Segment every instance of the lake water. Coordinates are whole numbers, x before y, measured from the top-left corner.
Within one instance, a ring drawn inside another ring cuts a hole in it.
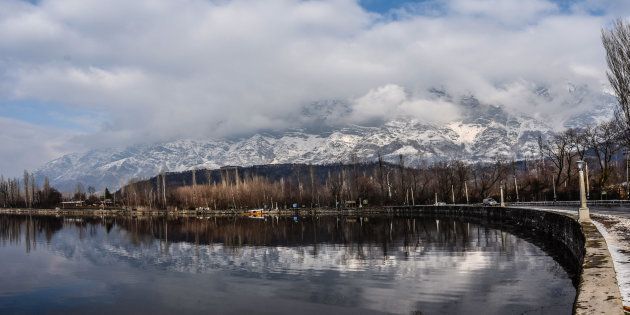
[[[76,218],[0,215],[0,314],[345,314],[397,313],[404,314],[443,314],[447,313],[494,314],[570,314],[576,292],[570,272],[540,248],[545,245],[514,234],[499,226],[492,228],[458,219],[383,216],[349,217],[342,216],[253,218],[238,217],[186,218]]]

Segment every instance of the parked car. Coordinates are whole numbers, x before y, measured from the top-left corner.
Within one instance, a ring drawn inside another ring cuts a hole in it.
[[[436,205],[439,206],[446,206],[447,205],[446,202],[437,202]]]
[[[483,200],[483,205],[486,206],[495,206],[499,203],[492,198],[486,198],[484,199]]]

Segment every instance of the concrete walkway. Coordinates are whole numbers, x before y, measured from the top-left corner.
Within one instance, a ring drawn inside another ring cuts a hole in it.
[[[623,301],[624,308],[626,314],[630,314],[630,208],[624,207],[593,207],[591,210],[591,217],[593,224],[598,230],[604,238],[613,261],[613,265],[615,270]],[[577,215],[577,208],[563,207],[543,207],[529,206],[526,208],[548,211],[568,213]]]
[[[613,262],[605,241],[602,235],[592,223],[580,223],[585,237],[585,252],[582,273],[577,298],[575,304],[575,314],[621,314],[623,307]]]

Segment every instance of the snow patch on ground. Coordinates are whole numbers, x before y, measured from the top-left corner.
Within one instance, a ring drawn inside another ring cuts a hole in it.
[[[608,215],[598,215],[592,216],[593,222],[605,239],[612,257],[615,270],[623,301],[624,306],[630,306],[630,220],[616,216]]]

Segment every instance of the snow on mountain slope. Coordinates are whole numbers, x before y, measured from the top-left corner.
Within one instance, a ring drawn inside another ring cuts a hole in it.
[[[569,92],[569,97],[564,98],[562,102],[564,108],[575,108],[586,107],[587,110],[575,113],[563,121],[564,128],[571,128],[580,127],[597,124],[609,120],[613,117],[615,109],[618,103],[617,98],[607,85],[603,87],[601,93],[594,93],[588,86],[578,85],[578,86],[568,83],[567,88]]]
[[[485,130],[484,126],[476,124],[467,124],[461,121],[456,121],[446,125],[447,128],[456,133],[457,137],[457,142],[463,144],[468,144],[473,143],[477,136],[478,135]]]
[[[399,154],[405,155],[411,163],[422,159],[427,160],[461,159],[470,160],[489,160],[499,156],[510,158],[522,158],[537,155],[537,136],[551,134],[551,128],[528,116],[520,114],[509,114],[501,107],[479,104],[474,98],[470,98],[463,115],[446,124],[438,125],[411,118],[397,118],[376,126],[369,127],[352,125],[343,127],[327,126],[324,131],[311,129],[293,130],[278,134],[263,133],[236,140],[220,139],[184,140],[148,145],[138,145],[120,149],[95,149],[82,154],[70,154],[49,162],[34,173],[39,178],[48,177],[54,185],[65,191],[71,191],[79,181],[85,186],[93,186],[99,189],[119,187],[130,179],[154,176],[164,167],[169,171],[180,171],[203,168],[216,168],[227,165],[247,165],[285,163],[311,163],[316,164],[349,161],[352,155],[362,160],[374,160],[380,152],[388,160],[396,160]],[[339,105],[333,102],[316,108],[328,115],[336,111],[324,107]],[[342,104],[341,112],[346,111]]]

